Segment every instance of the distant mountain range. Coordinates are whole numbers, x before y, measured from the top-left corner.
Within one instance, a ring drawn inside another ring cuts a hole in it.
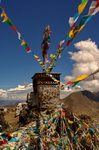
[[[76,114],[78,115],[85,114],[90,116],[99,120],[99,92],[97,93],[93,93],[89,91],[85,90],[86,91],[75,92],[71,94],[67,97],[63,99],[61,99],[61,103],[62,102],[67,105],[68,105],[71,110]]]
[[[27,100],[0,100],[0,107],[11,105],[12,105],[18,102],[25,102]]]

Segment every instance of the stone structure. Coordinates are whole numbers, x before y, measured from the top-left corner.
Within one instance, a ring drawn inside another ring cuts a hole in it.
[[[53,112],[57,106],[60,106],[60,92],[59,87],[60,86],[56,87],[57,85],[50,77],[43,72],[44,73],[37,73],[32,77],[33,85],[33,92],[28,93],[27,96],[27,101],[26,105],[23,105],[19,104],[16,109],[16,116],[19,115],[19,125],[22,126],[23,126],[35,120],[39,120],[39,113],[40,115],[42,111],[46,111],[48,114]],[[50,73],[54,76],[53,77],[60,81],[60,73]],[[60,84],[59,82],[58,84]]]
[[[28,93],[27,98],[28,106],[31,107],[35,106],[35,105],[39,108],[41,109],[39,110],[44,110],[48,109],[46,110],[53,108],[53,110],[56,106],[60,104],[60,94],[59,87],[55,87],[58,85],[51,79],[51,77],[47,75],[47,74],[43,72],[44,73],[38,73],[34,74],[33,78],[32,76],[33,87],[33,91],[35,92]],[[55,79],[56,78],[58,80],[60,80],[60,73],[51,73]]]

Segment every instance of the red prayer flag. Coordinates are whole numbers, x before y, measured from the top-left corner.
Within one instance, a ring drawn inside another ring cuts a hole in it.
[[[99,7],[99,0],[98,0],[96,4],[95,8]]]
[[[69,81],[65,84],[73,84],[74,82],[73,81]]]
[[[70,40],[68,41],[67,42],[66,47],[70,44],[71,40]]]
[[[13,29],[15,34],[17,32],[17,30],[14,26],[10,27],[12,28],[12,31]]]
[[[52,33],[52,31],[48,31],[48,34]]]
[[[29,52],[31,52],[31,49],[28,47],[24,48]]]

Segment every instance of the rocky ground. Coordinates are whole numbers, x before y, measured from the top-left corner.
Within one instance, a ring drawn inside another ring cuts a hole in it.
[[[3,129],[3,131],[12,132],[16,130],[19,126],[18,120],[19,122],[19,117],[14,117],[15,115],[15,109],[10,108],[9,107],[7,112],[4,112],[0,111],[0,124],[2,125]]]

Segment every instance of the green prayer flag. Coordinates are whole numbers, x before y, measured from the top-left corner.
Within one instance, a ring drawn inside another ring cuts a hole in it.
[[[25,42],[24,47],[24,48],[28,47],[28,46]]]
[[[83,4],[89,1],[87,0],[82,0],[81,4]]]
[[[14,26],[13,25],[12,23],[9,19],[4,22],[10,25],[10,26]]]
[[[80,81],[79,79],[79,81],[75,81],[72,87],[76,86]]]

